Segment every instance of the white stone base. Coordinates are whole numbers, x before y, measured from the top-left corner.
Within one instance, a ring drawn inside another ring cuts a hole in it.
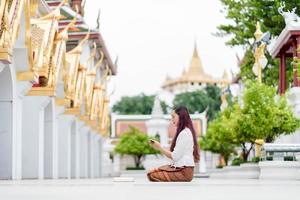
[[[222,169],[217,169],[211,172],[210,174],[210,178],[230,179],[257,179],[259,178],[260,170],[257,163],[246,163],[239,166],[229,166],[225,167]]]
[[[263,161],[259,163],[259,166],[261,171],[259,179],[279,179],[294,180],[299,179],[300,162],[294,161]]]

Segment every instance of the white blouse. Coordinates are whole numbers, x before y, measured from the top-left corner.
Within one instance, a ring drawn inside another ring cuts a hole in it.
[[[193,152],[193,145],[194,147],[193,137],[192,133],[189,128],[184,128],[179,134],[176,140],[176,144],[174,149],[171,155],[173,163],[173,166],[177,167],[190,166],[195,166]]]

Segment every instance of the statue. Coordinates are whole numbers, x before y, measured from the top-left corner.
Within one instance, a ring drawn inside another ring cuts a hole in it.
[[[286,3],[282,2],[280,7],[278,8],[278,12],[284,17],[286,26],[299,27],[300,25],[300,17],[295,13],[296,9],[296,7],[292,9],[292,11],[287,10],[287,12],[283,11],[284,7],[285,9],[285,4]]]

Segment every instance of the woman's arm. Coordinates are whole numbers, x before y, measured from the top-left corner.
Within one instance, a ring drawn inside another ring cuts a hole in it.
[[[182,131],[179,135],[176,141],[176,144],[174,149],[172,153],[170,150],[168,150],[163,148],[159,142],[153,140],[152,144],[150,141],[151,146],[156,149],[158,150],[167,157],[173,160],[173,161],[177,161],[178,160],[184,155],[186,147],[190,145],[194,145],[191,143],[193,143],[191,134],[187,133],[186,131]]]
[[[159,142],[153,140],[153,142],[150,142],[150,145],[155,149],[159,151],[167,157],[171,159],[172,159],[172,155],[171,151],[167,150],[168,149],[163,148]]]
[[[171,159],[173,159],[172,156],[172,155],[171,151],[168,150],[162,147],[158,150],[167,157]]]

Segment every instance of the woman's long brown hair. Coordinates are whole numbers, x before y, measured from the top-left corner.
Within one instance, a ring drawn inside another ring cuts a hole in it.
[[[186,107],[184,106],[180,106],[176,108],[175,107],[174,111],[179,117],[179,121],[177,127],[176,133],[172,141],[170,149],[172,153],[176,145],[176,142],[177,138],[181,131],[185,129],[185,128],[189,128],[192,133],[193,137],[194,144],[193,149],[194,149],[193,154],[195,163],[196,162],[198,162],[200,158],[199,151],[199,147],[194,127],[188,111]]]

